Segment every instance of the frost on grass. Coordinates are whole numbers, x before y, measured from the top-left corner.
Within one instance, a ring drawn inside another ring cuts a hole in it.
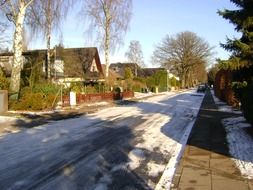
[[[249,179],[253,179],[253,156],[252,158],[253,152],[253,137],[248,134],[247,129],[248,128],[253,127],[248,123],[247,123],[245,119],[242,115],[242,111],[235,110],[230,106],[229,106],[224,102],[220,101],[217,97],[215,97],[213,92],[212,92],[215,103],[220,111],[238,114],[238,117],[234,117],[228,118],[222,120],[222,123],[225,127],[227,134],[227,140],[229,144],[229,151],[231,155],[235,159],[233,159],[239,169],[244,176]]]
[[[222,121],[225,128],[227,132],[227,138],[229,145],[229,149],[230,153],[234,158],[234,160],[237,166],[240,170],[242,174],[246,177],[250,179],[253,179],[253,156],[252,158],[253,152],[253,141],[252,136],[249,135],[245,129],[251,127],[252,127],[249,123],[248,124],[244,118],[245,117],[237,117],[233,118],[229,118],[225,119]]]

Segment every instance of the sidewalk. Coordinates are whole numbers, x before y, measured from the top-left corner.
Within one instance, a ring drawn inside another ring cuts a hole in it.
[[[243,178],[229,154],[226,138],[225,130],[221,123],[221,119],[232,116],[234,114],[218,111],[211,94],[208,90],[203,101],[197,118],[180,162],[174,176],[171,187],[172,190],[217,190],[253,190],[253,181]]]

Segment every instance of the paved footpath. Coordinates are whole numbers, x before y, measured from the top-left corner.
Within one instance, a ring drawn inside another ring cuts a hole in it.
[[[207,91],[203,101],[197,118],[189,138],[184,152],[174,176],[171,188],[173,190],[253,190],[253,180],[248,180],[242,177],[234,162],[229,154],[226,138],[226,133],[224,128],[221,123],[221,119],[233,116],[233,114],[219,111],[216,106],[210,91]]]

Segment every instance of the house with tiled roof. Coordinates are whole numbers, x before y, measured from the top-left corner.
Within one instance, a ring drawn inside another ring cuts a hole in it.
[[[67,48],[57,47],[51,51],[51,69],[51,77],[56,81],[70,81],[93,82],[104,81],[104,75],[98,52],[97,48],[93,47],[85,48]],[[46,77],[47,70],[48,66],[47,62],[47,50],[43,49],[44,50],[30,50],[22,52],[23,58],[23,63],[22,72],[31,73],[32,68],[36,68],[39,72],[42,77]],[[13,60],[13,53],[2,53],[0,56],[0,67],[8,77],[11,73],[12,64]]]
[[[157,72],[162,70],[166,70],[163,68],[143,68],[139,67],[136,63],[123,63],[117,62],[119,63],[114,63],[110,64],[110,70],[112,70],[119,75],[119,77],[123,79],[124,77],[125,70],[126,68],[130,68],[135,78],[136,77],[144,77],[144,78],[152,76]]]

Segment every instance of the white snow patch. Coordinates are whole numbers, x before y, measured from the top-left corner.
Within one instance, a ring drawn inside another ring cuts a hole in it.
[[[133,149],[133,150],[129,152],[128,157],[130,160],[129,164],[128,162],[128,167],[132,170],[133,170],[139,167],[141,162],[141,161],[145,159],[145,155],[143,151],[144,150],[138,149]]]
[[[155,188],[155,190],[165,190],[170,189],[171,185],[172,187],[172,182],[175,171],[178,164],[182,156],[189,136],[193,126],[195,122],[195,119],[189,123],[180,141],[176,143],[176,147],[174,150],[174,151],[171,156],[170,160],[167,165],[164,171],[164,172]]]
[[[2,123],[9,122],[17,120],[17,118],[15,117],[1,116],[0,117],[0,125]]]
[[[249,135],[244,129],[249,127],[253,127],[248,123],[246,123],[246,120],[242,117],[238,117],[234,118],[228,118],[223,120],[222,122],[227,132],[227,139],[229,144],[229,148],[230,154],[234,157],[233,159],[239,169],[244,176],[249,179],[253,179],[253,148],[252,150],[253,145],[253,141],[252,136]]]
[[[141,163],[145,158],[145,154],[141,150],[146,150],[152,152],[156,152],[161,153],[165,156],[170,156],[170,160],[167,166],[163,165],[158,165],[151,162],[147,163],[148,169],[148,173],[151,177],[158,176],[163,170],[164,172],[159,182],[156,186],[157,190],[163,189],[163,187],[170,188],[172,180],[175,170],[176,166],[179,161],[181,157],[191,130],[200,107],[202,101],[204,96],[192,96],[193,91],[186,91],[180,94],[185,94],[184,97],[172,99],[171,98],[176,96],[171,93],[168,99],[168,93],[163,96],[155,96],[143,101],[143,103],[148,102],[152,99],[152,103],[150,106],[155,107],[152,109],[160,109],[158,110],[153,110],[153,113],[144,115],[147,121],[145,121],[137,128],[144,131],[141,136],[142,141],[138,144],[134,146],[136,147],[129,153],[130,162],[128,164],[130,169],[133,170],[139,167]],[[152,186],[156,185],[150,180],[148,180],[148,185]],[[187,99],[187,102],[182,100]],[[158,105],[157,108],[154,104]]]
[[[152,92],[145,93],[135,92],[134,93],[134,97],[137,98],[142,98],[154,95]]]
[[[227,103],[220,100],[215,96],[214,91],[211,91],[215,104],[218,106],[218,110],[224,112],[239,114],[243,114],[242,113],[240,110],[236,110],[232,107],[227,105]]]
[[[236,111],[230,106],[226,105],[226,103],[221,101],[216,97],[215,96],[213,90],[212,93],[214,100],[220,111],[223,111],[238,114],[238,117],[234,117],[228,118],[222,120],[222,123],[225,127],[227,134],[227,140],[229,144],[229,148],[230,154],[234,157],[233,159],[235,163],[240,171],[245,177],[249,179],[253,179],[253,148],[252,150],[253,144],[253,138],[246,132],[245,128],[253,127],[250,125],[252,124],[247,123],[245,118],[242,116],[242,112],[240,111]]]
[[[109,105],[109,102],[105,102],[104,101],[100,102],[88,103],[78,106],[82,108],[82,107],[89,106],[87,107],[96,106],[104,106]]]
[[[147,164],[148,170],[149,170],[148,175],[152,177],[157,177],[164,171],[165,165],[158,164],[151,162]]]

